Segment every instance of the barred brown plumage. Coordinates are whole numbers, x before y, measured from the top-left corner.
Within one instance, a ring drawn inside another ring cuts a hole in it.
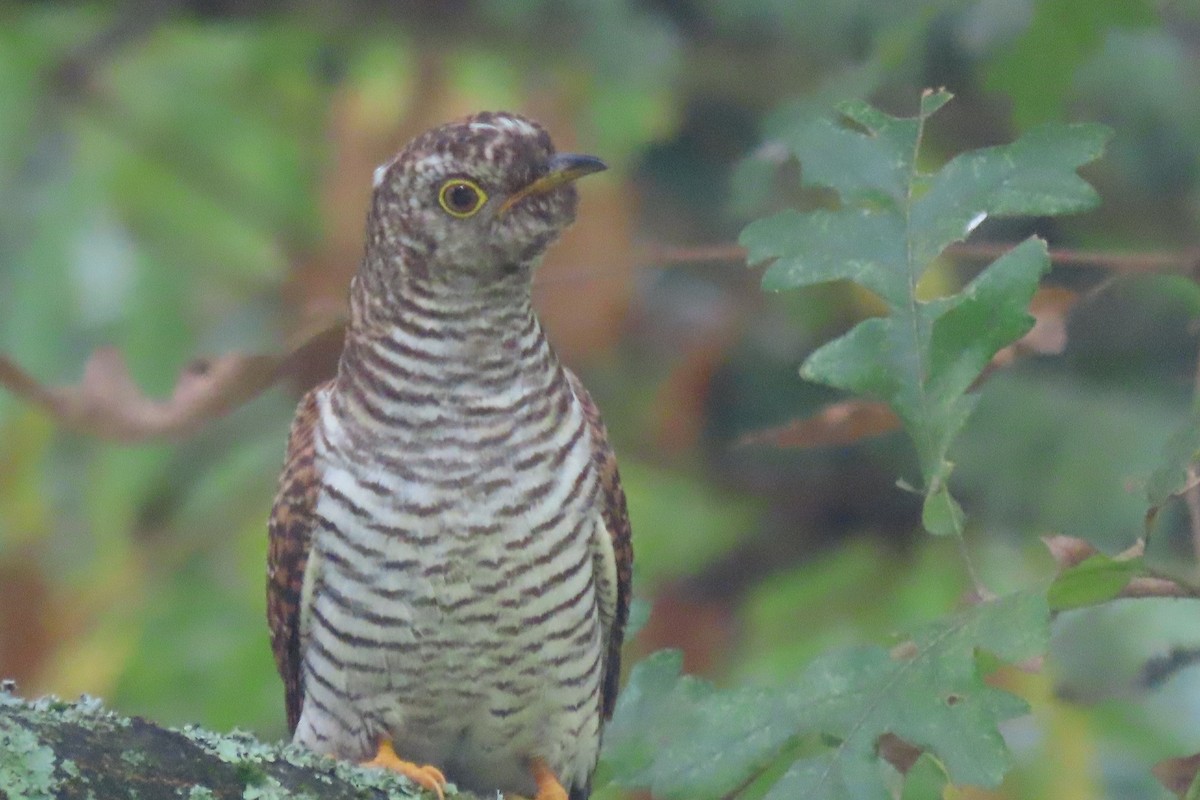
[[[294,740],[322,753],[397,768],[438,793],[446,778],[478,791],[537,792],[538,800],[587,798],[603,728],[615,702],[623,628],[628,612],[632,551],[624,496],[599,412],[576,376],[559,363],[531,307],[530,278],[543,250],[575,217],[574,179],[604,167],[595,158],[557,154],[541,126],[511,113],[482,113],[423,134],[377,172],[364,257],[350,290],[351,320],[336,378],[310,392],[298,407],[270,526],[268,616]],[[466,193],[478,190],[483,201],[473,211]],[[451,208],[441,189],[454,182]]]

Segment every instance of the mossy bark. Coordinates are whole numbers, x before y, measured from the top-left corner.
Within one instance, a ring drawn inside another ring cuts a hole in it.
[[[410,800],[434,796],[420,793],[405,778],[316,755],[294,745],[265,744],[246,733],[219,734],[192,727],[171,730],[139,718],[126,718],[105,710],[97,700],[85,699],[70,704],[49,697],[29,702],[0,689],[0,798],[7,800],[113,800],[124,798],[143,800],[237,798],[269,800],[291,798],[346,800]],[[480,800],[466,793],[456,795],[464,800]]]

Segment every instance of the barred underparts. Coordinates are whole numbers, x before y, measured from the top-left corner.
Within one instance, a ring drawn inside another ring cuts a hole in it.
[[[378,173],[363,263],[351,287],[351,321],[336,378],[312,391],[299,407],[271,526],[269,605],[273,644],[287,690],[289,720],[296,740],[319,752],[364,762],[388,741],[403,761],[432,765],[462,787],[550,798],[559,782],[573,799],[586,797],[598,756],[602,726],[614,700],[631,565],[628,521],[612,454],[595,407],[576,377],[556,357],[531,307],[530,278],[543,249],[575,216],[574,178],[598,168],[584,157],[556,155],[542,128],[513,114],[482,114],[420,136]],[[452,181],[459,205],[483,198],[478,211],[464,218],[437,200]]]

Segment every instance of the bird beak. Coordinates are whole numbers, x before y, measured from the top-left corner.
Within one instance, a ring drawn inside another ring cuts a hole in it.
[[[601,160],[593,156],[569,153],[559,153],[550,158],[546,174],[516,192],[504,201],[497,213],[503,215],[516,204],[527,197],[544,194],[567,183],[574,181],[586,175],[606,170],[608,166]]]

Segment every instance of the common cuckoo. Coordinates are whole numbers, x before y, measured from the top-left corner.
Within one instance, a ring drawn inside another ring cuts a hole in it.
[[[629,608],[632,553],[626,505],[613,454],[596,406],[576,376],[558,361],[531,306],[531,278],[547,246],[573,221],[577,206],[576,179],[606,168],[597,158],[556,152],[543,127],[514,113],[481,113],[419,135],[376,172],[364,256],[350,289],[350,320],[336,377],[305,395],[293,422],[280,486],[269,524],[268,614],[274,655],[285,686],[288,725],[296,741],[318,752],[400,771],[441,796],[446,780],[479,792],[505,791],[544,800],[582,800],[589,795],[603,728],[616,699],[623,631]]]

